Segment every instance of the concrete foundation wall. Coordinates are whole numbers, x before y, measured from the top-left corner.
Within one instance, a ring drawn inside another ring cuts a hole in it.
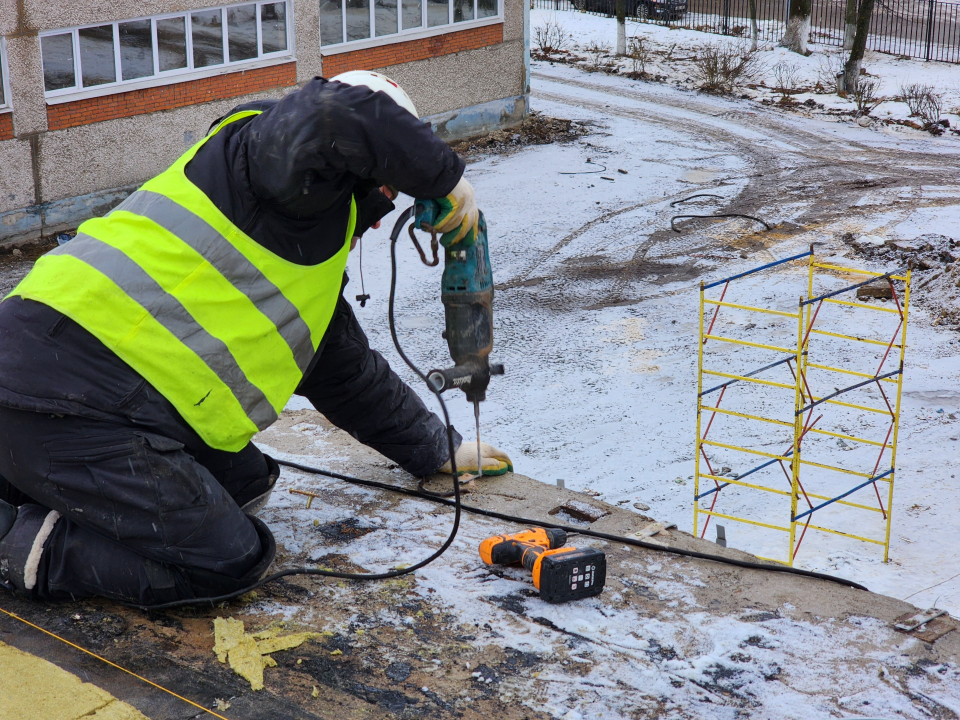
[[[417,62],[385,67],[382,71],[402,86],[411,96],[421,116],[429,116],[523,94],[524,78],[524,66],[521,41],[516,40],[498,45],[434,58]]]
[[[16,139],[0,143],[0,209],[1,213],[35,204],[33,171],[32,167],[30,141],[21,139]],[[2,226],[0,226],[0,237],[3,233]]]

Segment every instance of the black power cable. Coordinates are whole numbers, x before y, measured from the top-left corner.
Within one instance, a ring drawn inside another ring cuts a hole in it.
[[[325,476],[361,486],[375,488],[423,499],[457,508],[470,513],[507,521],[523,525],[562,529],[569,535],[576,534],[672,554],[717,562],[744,568],[786,573],[823,580],[869,592],[868,588],[858,583],[842,578],[822,573],[800,569],[785,565],[762,563],[740,560],[707,553],[651,543],[636,539],[553,523],[539,519],[524,518],[455,502],[432,493],[425,493],[412,489],[371,480],[366,480],[288,461],[278,460],[278,464],[302,471]]]
[[[719,214],[701,215],[695,215],[691,214],[683,215],[676,215],[671,218],[671,229],[675,232],[680,233],[681,231],[676,226],[676,221],[680,219],[688,219],[699,218],[703,219],[716,218],[744,218],[762,224],[768,232],[771,228],[770,225],[760,218],[744,214],[736,213],[717,213]],[[679,204],[685,203],[694,199],[707,197],[711,198],[726,199],[722,196],[706,193],[703,193],[676,200],[670,203],[670,207],[675,207]]]
[[[396,244],[404,224],[414,216],[414,205],[401,214],[391,233],[391,279],[388,317],[391,336],[399,354],[404,361],[424,382],[438,400],[442,409],[447,430],[448,446],[454,489],[454,500],[443,500],[447,504],[453,505],[455,509],[453,526],[446,540],[438,550],[420,562],[405,568],[386,572],[365,574],[340,572],[312,567],[299,567],[286,569],[269,575],[237,591],[217,596],[186,599],[151,605],[135,605],[142,609],[156,610],[208,603],[213,604],[237,598],[266,584],[286,577],[298,575],[316,575],[341,579],[362,580],[384,580],[412,573],[437,559],[450,547],[458,532],[461,519],[460,486],[456,464],[453,430],[446,405],[440,393],[402,350],[396,333],[394,312],[397,277]],[[391,489],[390,485],[383,485],[384,488]]]

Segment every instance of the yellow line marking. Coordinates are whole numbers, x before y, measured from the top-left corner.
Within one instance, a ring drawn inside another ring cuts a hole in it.
[[[73,643],[0,607],[0,612],[33,628],[61,642],[129,675],[194,707],[221,720],[229,720],[229,719],[190,700],[127,669]]]

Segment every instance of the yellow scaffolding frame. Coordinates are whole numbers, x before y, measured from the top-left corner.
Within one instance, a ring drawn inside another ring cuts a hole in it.
[[[698,370],[693,533],[703,536],[712,517],[788,533],[789,537],[786,560],[776,559],[791,566],[808,529],[884,546],[884,562],[889,560],[889,543],[902,384],[910,290],[910,269],[903,275],[873,272],[816,261],[812,245],[810,250],[709,284],[701,283],[699,315]],[[808,271],[806,299],[801,296],[796,313],[724,301],[731,281],[780,265],[806,258]],[[797,320],[797,346],[790,348],[727,337],[712,331],[721,307]],[[837,305],[899,314],[900,321],[890,342],[814,328],[823,305]],[[707,438],[716,415],[793,429],[791,448],[780,455]],[[794,391],[793,422],[719,407],[727,388],[739,382]],[[803,441],[808,432],[880,448],[876,466],[868,473],[802,458]],[[790,498],[790,511],[785,523],[780,524],[714,511],[721,490],[730,485]],[[842,368],[811,361],[810,342],[813,335],[887,348],[875,374]],[[821,405],[842,407],[890,416],[891,423],[883,442],[813,426],[824,416],[813,417],[813,409]],[[705,368],[704,347],[709,340],[778,353],[782,358],[751,372],[738,374]],[[881,514],[886,524],[883,541],[811,523],[814,513],[833,504]],[[753,456],[764,461],[734,478],[716,474],[705,449],[721,448]],[[804,475],[819,470],[858,478],[855,486],[832,496],[806,491],[803,485]],[[835,296],[878,281],[888,281],[897,308],[882,307],[839,299]],[[814,297],[814,277],[817,270],[858,274],[870,278],[865,281]],[[837,373],[858,380],[849,386],[826,395],[814,395],[808,381],[809,370]],[[789,491],[744,481],[745,477],[779,463],[789,483]],[[886,409],[835,399],[846,392],[874,384],[885,400]],[[793,384],[754,377],[785,363],[792,372]],[[870,485],[875,489],[878,507],[845,499]],[[893,348],[899,351],[899,367],[891,372],[881,373]],[[720,377],[727,381],[704,390],[704,377]],[[706,298],[706,290],[723,285],[720,299]],[[895,406],[891,404],[882,385],[896,388]],[[879,482],[887,483],[887,502],[885,508],[878,487]],[[889,449],[889,468],[880,473],[880,464]],[[893,281],[904,283],[902,305]],[[699,507],[701,499],[714,495],[709,509]],[[713,487],[701,492],[701,479],[712,481]],[[708,403],[703,399],[719,390],[720,396]],[[706,324],[707,305],[713,309],[708,328]],[[701,514],[705,517],[702,533],[698,533]],[[703,413],[711,415],[704,429]],[[801,500],[807,508],[800,510]]]

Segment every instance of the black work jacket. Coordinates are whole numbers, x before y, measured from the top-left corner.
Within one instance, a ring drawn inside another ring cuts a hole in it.
[[[324,262],[343,246],[352,196],[358,198],[358,236],[393,207],[377,188],[388,184],[411,196],[433,198],[449,194],[465,168],[461,159],[424,124],[383,94],[318,78],[280,100],[239,106],[264,110],[260,115],[228,125],[204,145],[185,170],[188,176],[234,224],[263,246],[292,263],[310,265]],[[83,416],[134,424],[179,440],[192,449],[203,444],[164,397],[86,330],[47,305],[15,297],[0,303],[0,405],[30,411]],[[298,391],[333,423],[417,476],[432,473],[449,458],[445,426],[370,346],[349,304],[342,296],[317,354]]]

